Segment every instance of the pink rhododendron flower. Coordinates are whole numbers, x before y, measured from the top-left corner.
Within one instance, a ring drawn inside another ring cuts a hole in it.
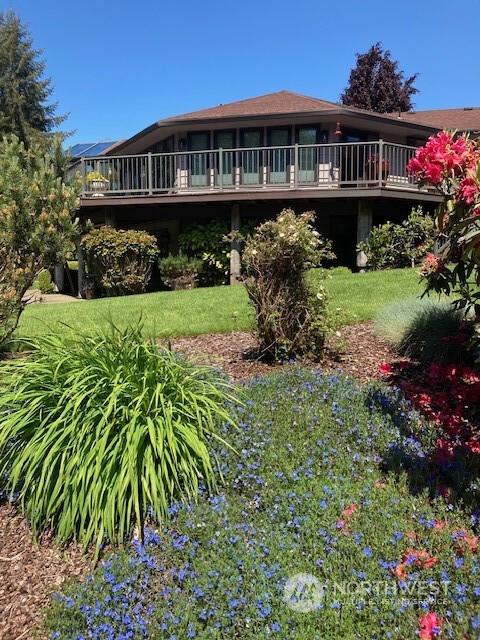
[[[426,254],[426,255],[420,267],[420,274],[425,277],[431,275],[440,273],[443,269],[443,264],[441,260],[436,256],[430,252]]]
[[[442,621],[435,612],[431,612],[421,617],[419,621],[419,636],[421,640],[433,640],[439,636],[441,629],[442,625]]]
[[[458,191],[458,199],[466,204],[470,205],[476,202],[480,195],[480,187],[478,183],[473,176],[466,176],[460,183]]]
[[[430,137],[426,144],[417,150],[415,155],[407,165],[407,170],[419,181],[435,186],[440,184],[444,179],[458,177],[462,175],[473,163],[472,155],[474,147],[470,140],[463,136],[454,138],[453,133],[443,131]]]

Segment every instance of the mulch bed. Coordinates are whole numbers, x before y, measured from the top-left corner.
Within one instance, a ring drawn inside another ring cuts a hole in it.
[[[40,545],[34,543],[25,520],[4,502],[0,507],[0,639],[5,640],[31,639],[52,593],[57,590],[66,579],[84,575],[91,566],[90,560],[81,553],[80,549],[73,546],[61,553],[52,540],[44,539]],[[254,336],[241,331],[228,334],[199,336],[175,339],[172,346],[198,362],[221,368],[235,381],[244,381],[252,377],[270,372],[281,365],[267,364],[259,360]],[[396,361],[395,354],[384,341],[375,336],[369,323],[344,328],[341,333],[332,339],[327,357],[319,366],[326,371],[341,370],[362,382],[367,382],[379,377],[378,368],[380,363]]]
[[[30,531],[25,521],[10,504],[2,503],[0,507],[0,639],[5,640],[19,640],[23,638],[30,640],[35,637],[33,630],[41,620],[44,607],[48,604],[52,592],[58,590],[63,582],[67,579],[83,575],[90,565],[88,558],[79,549],[71,545],[67,551],[62,553],[48,537],[42,540],[40,545],[33,542]]]
[[[220,368],[235,381],[245,381],[252,377],[265,374],[282,365],[262,362],[256,349],[256,340],[252,334],[243,332],[233,332],[228,334],[212,334],[180,338],[173,340],[172,347],[198,362]],[[393,362],[399,358],[386,342],[375,335],[370,322],[342,328],[341,332],[330,340],[326,358],[320,363],[310,364],[326,371],[340,370],[362,382],[368,382],[380,377],[378,370],[379,364],[386,361]]]

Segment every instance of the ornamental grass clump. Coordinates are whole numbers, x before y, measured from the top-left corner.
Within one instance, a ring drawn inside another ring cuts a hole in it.
[[[319,267],[323,260],[334,258],[330,242],[323,240],[313,226],[315,219],[314,211],[297,216],[292,209],[284,209],[275,221],[268,221],[257,227],[254,233],[247,241],[243,256],[245,268],[245,285],[256,315],[257,330],[261,352],[265,357],[278,360],[307,355],[316,357],[322,354],[328,329],[325,288],[317,283],[315,292],[310,286],[305,276],[310,267]]]
[[[0,399],[0,477],[6,479],[6,489],[15,495],[36,536],[50,527],[61,544],[75,538],[86,546],[93,542],[98,547],[105,539],[121,544],[136,526],[141,533],[148,514],[157,522],[166,516],[173,499],[195,500],[201,485],[212,491],[216,483],[216,462],[210,451],[211,440],[218,439],[217,424],[231,422],[225,403],[233,398],[229,385],[211,373],[142,338],[141,327],[119,330],[112,326],[107,333],[91,335],[46,336],[38,339],[31,357],[1,363],[0,370],[2,392]]]

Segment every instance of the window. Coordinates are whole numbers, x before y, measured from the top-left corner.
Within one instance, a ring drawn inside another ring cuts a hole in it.
[[[241,132],[241,146],[246,148],[253,147],[253,148],[262,146],[263,142],[263,129],[243,129]]]
[[[303,145],[316,144],[318,136],[318,126],[303,126],[297,128],[297,140],[298,144]]]
[[[188,147],[190,151],[197,151],[206,150],[210,148],[210,141],[209,143],[210,136],[209,132],[198,132],[194,133],[188,133]]]
[[[214,146],[217,150],[219,148],[226,149],[230,149],[235,148],[236,141],[235,140],[236,136],[234,130],[225,130],[223,131],[218,131],[214,132]]]
[[[290,143],[290,129],[285,127],[281,128],[272,128],[268,130],[268,146],[288,146]]]

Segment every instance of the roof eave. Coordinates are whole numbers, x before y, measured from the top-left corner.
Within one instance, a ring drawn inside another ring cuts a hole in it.
[[[421,131],[435,132],[440,129],[437,127],[425,125],[389,116],[339,106],[333,109],[324,109],[312,111],[303,111],[250,115],[245,115],[198,118],[188,118],[174,117],[163,119],[154,123],[116,146],[110,151],[118,151],[126,147],[158,129],[174,126],[184,126],[200,124],[212,124],[224,122],[238,122],[257,120],[268,118],[279,118],[305,116],[321,117],[331,115],[335,115],[339,116],[346,115],[352,116],[371,121],[380,121],[385,124],[401,125]]]

